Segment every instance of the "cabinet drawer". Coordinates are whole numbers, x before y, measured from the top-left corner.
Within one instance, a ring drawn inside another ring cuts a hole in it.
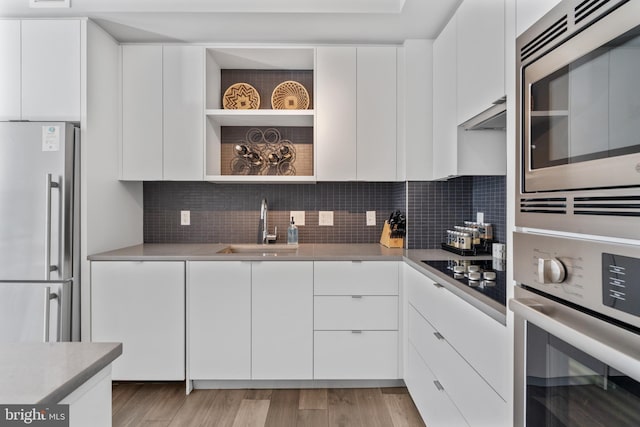
[[[422,316],[430,322],[447,340],[492,386],[506,400],[511,394],[511,388],[508,371],[503,368],[509,364],[509,353],[510,343],[508,329],[445,288],[436,286],[434,281],[420,272],[409,266],[405,266],[404,278],[408,300]]]
[[[413,306],[409,305],[409,342],[432,371],[467,421],[473,426],[490,426],[507,425],[507,404],[474,369],[467,361],[462,358],[444,337],[439,337],[432,325],[419,314]],[[502,366],[503,370],[507,366]]]
[[[468,424],[453,402],[447,394],[445,390],[438,388],[436,384],[437,379],[432,372],[424,363],[414,346],[409,343],[408,348],[407,364],[404,381],[413,400],[425,423],[430,427],[468,427]]]
[[[364,331],[357,333],[349,331],[315,331],[314,336],[314,379],[398,379],[398,333],[394,331]]]
[[[394,296],[314,296],[314,330],[398,330],[398,297]]]
[[[398,262],[392,261],[364,261],[360,262],[344,261],[322,261],[314,263],[314,295],[398,295]]]

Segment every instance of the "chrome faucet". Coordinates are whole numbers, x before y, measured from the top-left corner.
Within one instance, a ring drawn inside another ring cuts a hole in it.
[[[275,242],[277,238],[277,227],[275,225],[274,234],[268,234],[268,206],[266,198],[263,198],[261,202],[260,213],[260,218],[258,230],[258,243],[267,244],[271,242]]]

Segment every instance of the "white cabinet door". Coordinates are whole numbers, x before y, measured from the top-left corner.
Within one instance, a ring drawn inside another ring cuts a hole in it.
[[[462,2],[456,13],[458,33],[457,54],[458,85],[457,90],[457,124],[460,124],[490,107],[492,103],[505,95],[505,0],[467,0]]]
[[[398,172],[398,180],[419,181],[432,180],[433,152],[433,106],[431,101],[433,97],[433,40],[406,40],[402,49],[403,55],[398,56],[398,146],[397,154],[399,167]],[[402,172],[402,164],[404,168],[404,176]]]
[[[397,130],[396,126],[397,78],[396,47],[358,47],[357,53],[357,180],[362,181],[396,181],[396,148]]]
[[[203,167],[204,163],[204,113],[204,48],[199,46],[163,46],[163,83],[162,87],[163,101],[163,180],[202,180],[204,175]]]
[[[398,331],[371,331],[365,330],[363,331],[314,331],[314,379],[398,379]]]
[[[398,330],[398,296],[361,296],[314,296],[314,330]]]
[[[468,422],[474,426],[496,426],[507,425],[507,407],[506,403],[462,356],[450,344],[446,338],[441,336],[427,320],[416,311],[410,303],[408,310],[408,332],[409,344],[415,348],[420,356],[435,375],[447,393]],[[493,352],[498,353],[500,349],[492,348]],[[506,347],[501,350],[506,354]]]
[[[399,263],[395,261],[316,261],[314,265],[314,295],[398,295]]]
[[[468,427],[469,425],[464,418],[446,392],[437,381],[437,379],[431,370],[427,367],[415,348],[410,342],[408,346],[407,366],[405,370],[404,380],[411,396],[417,408],[426,424],[430,427]]]
[[[456,56],[457,42],[457,26],[455,16],[449,22],[435,41],[433,45],[433,171],[433,179],[440,179],[457,174],[457,101],[457,60]]]
[[[317,171],[316,176],[318,181],[351,181],[356,179],[356,113],[357,109],[356,98],[356,48],[350,47],[319,47],[316,51],[316,68],[315,72],[316,86],[315,100],[316,108],[316,135]]]
[[[313,374],[313,263],[304,261],[252,262],[252,379],[311,379]]]
[[[405,265],[404,278],[408,301],[424,317],[441,333],[470,365],[506,400],[510,394],[510,378],[509,371],[504,367],[509,365],[510,353],[509,329],[475,308],[455,295],[445,288],[434,286],[435,282],[411,267]]]
[[[185,290],[184,279],[185,271],[183,262],[142,262],[124,261],[120,262],[94,261],[91,265],[91,339],[95,342],[123,342],[123,355],[113,362],[113,378],[117,380],[140,380],[145,381],[168,380],[185,380],[185,344],[184,327],[185,323],[184,298]]]
[[[45,120],[80,121],[81,110],[81,24],[80,20],[22,20],[22,72],[22,120]]]
[[[21,22],[18,20],[0,20],[0,58],[3,58],[0,62],[0,121],[17,120],[21,119],[21,69],[20,65],[21,57]]]
[[[163,134],[162,123],[163,119],[162,72],[162,46],[150,45],[127,45],[122,47],[122,168],[121,180],[161,180],[163,176]]]
[[[251,266],[250,262],[232,261],[215,261],[213,262],[188,262],[188,344],[189,378],[194,379],[251,379]]]

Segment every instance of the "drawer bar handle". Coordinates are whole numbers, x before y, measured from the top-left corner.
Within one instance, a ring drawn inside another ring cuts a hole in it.
[[[438,332],[434,332],[434,334],[438,340],[444,340],[445,338]]]
[[[433,381],[433,382],[438,391],[444,391],[444,388],[438,380]]]
[[[362,332],[362,330],[352,330],[351,333],[354,334],[361,334]]]
[[[354,299],[361,299],[362,297],[362,295],[352,295],[351,297]]]
[[[439,283],[435,282],[433,282],[433,284],[436,288],[440,288],[438,289],[445,287]]]

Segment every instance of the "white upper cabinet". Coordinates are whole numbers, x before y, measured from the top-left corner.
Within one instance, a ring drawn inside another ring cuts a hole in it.
[[[22,120],[56,120],[79,121],[81,113],[81,76],[81,20],[23,20],[22,25]]]
[[[121,179],[126,180],[161,180],[163,176],[163,142],[162,117],[163,109],[162,86],[163,82],[162,73],[162,46],[127,45],[122,47],[122,89],[123,138],[122,143],[122,170]]]
[[[0,54],[2,58],[0,65],[0,120],[20,120],[81,121],[81,20],[36,20],[0,20]]]
[[[204,101],[203,83],[204,79],[204,55],[203,48],[196,46],[163,46],[163,180],[202,180],[204,175],[204,134],[204,116],[202,112]]]
[[[516,0],[516,31],[518,36],[522,33],[559,3],[562,0]]]
[[[125,45],[122,49],[123,68],[122,83],[123,132],[122,149],[122,180],[203,180],[203,133],[204,129],[203,105],[204,101],[203,52],[202,47],[194,46]]]
[[[460,6],[456,14],[458,34],[457,53],[457,79],[458,83],[457,98],[457,125],[462,123],[490,107],[496,101],[505,95],[505,0],[466,0]]]
[[[422,181],[432,179],[433,139],[433,42],[433,40],[406,40],[404,46],[398,49],[398,74],[397,125],[398,130],[397,153],[397,180]]]
[[[397,47],[321,47],[317,49],[316,69],[317,79],[317,177],[318,181],[392,181],[396,180],[396,152],[397,130],[396,120],[397,92]]]
[[[396,140],[397,136],[396,123],[396,78],[397,66],[396,61],[397,47],[358,47],[357,53],[357,179],[363,181],[396,181]]]
[[[322,181],[352,181],[356,179],[356,114],[357,110],[356,95],[356,49],[349,47],[318,47],[316,55],[316,125],[317,151],[317,180]]]
[[[434,179],[457,175],[457,112],[456,108],[457,90],[456,72],[457,68],[456,54],[457,36],[457,24],[454,16],[445,27],[433,44],[433,175]]]
[[[21,88],[20,63],[21,52],[20,35],[21,22],[18,20],[0,20],[0,57],[3,58],[0,62],[0,120],[4,121],[9,120],[19,120],[21,117]]]
[[[502,175],[506,173],[506,133],[500,130],[465,131],[459,125],[490,107],[493,102],[505,95],[504,52],[505,9],[504,0],[465,0],[433,44],[433,180],[465,175]]]

